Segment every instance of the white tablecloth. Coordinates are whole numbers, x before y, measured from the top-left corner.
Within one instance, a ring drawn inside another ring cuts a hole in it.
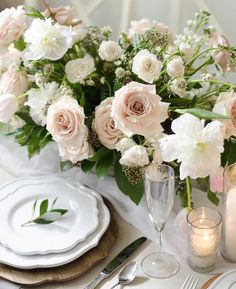
[[[125,246],[139,236],[145,235],[154,241],[155,238],[155,232],[148,218],[146,206],[144,198],[139,206],[137,206],[118,190],[114,183],[113,178],[108,177],[103,180],[99,180],[95,175],[89,175],[85,174],[78,169],[74,169],[63,175],[68,175],[83,183],[87,184],[95,188],[111,201],[119,214],[117,217],[120,228],[119,238],[117,244],[114,248],[108,258],[111,258]],[[27,154],[24,148],[20,148],[13,142],[5,138],[0,138],[0,165],[5,168],[0,170],[0,185],[14,178],[14,176],[40,175],[53,172],[58,173],[58,168],[59,160],[57,150],[54,145],[48,147],[38,156],[28,161]],[[181,269],[177,275],[167,280],[158,280],[146,278],[140,269],[139,274],[140,277],[133,283],[135,288],[161,289],[162,288],[175,289],[180,288],[184,279],[191,270],[186,265],[187,242],[185,237],[180,234],[178,229],[172,224],[176,214],[173,213],[167,225],[164,235],[164,249],[176,256],[181,265]],[[67,289],[71,288],[82,289],[102,268],[108,261],[108,259],[84,276],[72,282],[67,282],[66,284],[41,286],[41,289],[50,289],[54,288]],[[146,255],[155,250],[155,246],[152,243],[135,258],[139,261]],[[220,258],[215,272],[224,272],[228,267],[232,269],[232,265],[227,264]],[[206,195],[197,190],[194,196],[198,205],[206,203]],[[117,277],[113,277],[110,281],[107,282],[101,287],[105,289],[115,283]],[[7,285],[0,282],[0,289],[13,289],[15,287],[7,287]],[[200,275],[200,284],[206,280],[210,276],[204,275]],[[11,172],[11,174],[7,173],[7,170]],[[15,286],[16,289],[20,286]]]

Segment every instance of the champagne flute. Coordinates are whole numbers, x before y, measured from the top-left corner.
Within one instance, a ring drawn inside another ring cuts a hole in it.
[[[168,278],[174,275],[179,270],[179,265],[174,256],[162,251],[162,232],[165,226],[165,224],[172,210],[174,202],[175,194],[175,177],[173,168],[167,165],[161,164],[163,165],[156,165],[155,169],[155,173],[151,175],[145,174],[145,192],[149,216],[158,234],[157,244],[158,248],[157,252],[149,255],[144,258],[142,262],[142,269],[148,276],[156,278]]]

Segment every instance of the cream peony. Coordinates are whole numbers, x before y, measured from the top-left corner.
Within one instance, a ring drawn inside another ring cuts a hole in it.
[[[18,103],[17,97],[13,94],[10,93],[6,94],[0,95],[0,122],[7,123],[11,120],[15,113],[18,109],[19,104]]]
[[[57,60],[61,58],[73,44],[73,40],[74,32],[72,31],[72,27],[64,26],[57,23],[53,24],[51,19],[42,20],[40,19],[35,19],[32,23],[28,30],[25,31],[24,38],[26,43],[28,44],[26,54],[25,52],[26,57],[30,60],[47,59],[53,60]]]
[[[96,132],[101,143],[105,146],[110,149],[115,149],[117,144],[120,140],[123,135],[123,134],[120,130],[115,127],[115,123],[112,117],[111,118],[111,113],[113,97],[109,97],[102,101],[99,106],[96,107],[95,112],[95,117],[92,126],[93,128]]]
[[[26,27],[26,16],[22,6],[18,6],[17,8],[8,8],[0,12],[0,46],[7,47],[13,42],[21,37]]]
[[[26,72],[22,71],[19,71],[14,68],[9,68],[2,76],[0,80],[0,95],[3,94],[10,93],[15,95],[18,96],[22,94],[27,90],[29,85],[28,80],[28,78]]]
[[[95,71],[95,63],[93,57],[88,54],[81,58],[76,59],[68,62],[65,67],[65,71],[67,76],[67,79],[72,83],[83,83],[83,82],[91,73]]]
[[[47,107],[55,101],[60,97],[60,93],[59,86],[56,82],[51,82],[53,83],[47,83],[43,85],[38,89],[33,88],[28,91],[28,100],[29,101],[25,102],[25,105],[30,107],[30,115],[36,124],[43,126],[46,125],[46,121]]]
[[[167,72],[170,77],[174,78],[183,77],[184,75],[184,63],[181,57],[176,57],[167,64]]]
[[[118,59],[122,54],[122,49],[119,44],[118,44],[114,41],[110,41],[110,40],[108,41],[102,41],[102,42],[99,48],[98,53],[101,59],[110,62],[112,62]]]
[[[62,97],[57,101],[49,106],[46,120],[47,124],[47,130],[52,134],[53,138],[57,143],[59,148],[59,153],[63,160],[69,160],[74,163],[75,163],[89,157],[91,154],[91,148],[87,141],[88,133],[88,129],[84,123],[85,117],[83,108],[78,104],[77,100],[69,96],[65,96],[67,97]]]
[[[163,65],[161,61],[159,61],[155,55],[151,53],[146,49],[137,53],[133,60],[133,63],[132,70],[138,77],[146,82],[151,83],[152,83],[159,78],[161,69]]]
[[[132,167],[136,166],[140,166],[142,167],[148,164],[149,164],[149,159],[148,154],[146,148],[140,145],[136,145],[134,146],[133,146],[129,149],[125,151],[120,160],[120,164],[130,166]]]
[[[61,6],[54,8],[50,8],[50,10],[52,13],[58,24],[59,23],[61,25],[66,25],[66,26],[79,24],[78,23],[79,21],[75,19],[76,14],[76,10],[75,7],[65,6]],[[43,12],[42,11],[43,16],[48,17],[52,16],[51,15],[48,9]]]
[[[115,97],[113,101],[112,107],[112,111],[111,115],[116,123],[116,127],[118,128],[128,136],[136,134],[154,138],[158,137],[163,130],[161,123],[165,121],[168,117],[168,108],[169,104],[161,102],[161,98],[156,94],[155,85],[146,85],[135,82],[130,82],[115,92]]]
[[[232,90],[229,92],[222,92],[219,96],[213,109],[213,112],[221,114],[230,116],[232,118],[230,119],[220,119],[219,121],[224,125],[225,131],[225,136],[223,136],[227,139],[231,136],[236,136],[236,93]]]
[[[174,134],[165,136],[166,137],[160,139],[160,146],[162,153],[163,161],[169,162],[176,160],[181,163],[180,168],[180,177],[182,180],[189,176],[194,179],[199,178],[204,178],[210,175],[210,173],[214,171],[216,167],[219,167],[221,163],[221,154],[224,150],[224,142],[222,132],[222,126],[220,122],[214,121],[208,124],[204,128],[204,123],[196,117],[190,114],[185,114],[174,120],[171,127]]]

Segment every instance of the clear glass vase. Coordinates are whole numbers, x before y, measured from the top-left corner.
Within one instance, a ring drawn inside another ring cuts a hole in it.
[[[221,249],[221,253],[226,261],[236,263],[236,163],[227,167],[224,172],[224,184],[223,207],[223,219],[222,234]]]

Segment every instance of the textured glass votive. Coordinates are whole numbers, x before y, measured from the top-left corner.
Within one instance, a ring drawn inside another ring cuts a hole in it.
[[[187,217],[188,225],[188,263],[191,268],[195,271],[202,273],[206,273],[211,271],[215,267],[216,261],[220,238],[220,234],[221,224],[222,218],[220,213],[216,210],[206,207],[200,207],[195,209],[188,213]]]

